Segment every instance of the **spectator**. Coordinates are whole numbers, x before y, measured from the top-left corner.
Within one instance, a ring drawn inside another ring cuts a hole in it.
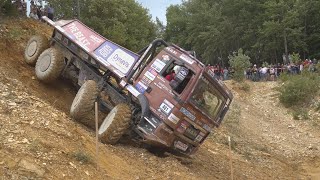
[[[49,19],[53,20],[54,16],[54,8],[50,7],[52,6],[47,6],[47,14]]]
[[[39,19],[36,13],[36,10],[34,9],[32,9],[29,15],[29,17],[37,20]]]
[[[273,66],[272,65],[269,71],[270,71],[270,79],[271,81],[275,81],[275,70]]]
[[[38,17],[38,19],[41,19],[42,15],[41,7],[39,5],[36,9],[36,13]]]
[[[252,80],[254,81],[258,81],[258,73],[257,75],[258,71],[256,64],[255,63],[252,69]]]
[[[229,70],[225,67],[223,70],[223,80],[228,80],[228,76]]]
[[[261,68],[261,79],[264,81],[268,80],[267,79],[267,74],[268,68],[264,66],[265,67]]]

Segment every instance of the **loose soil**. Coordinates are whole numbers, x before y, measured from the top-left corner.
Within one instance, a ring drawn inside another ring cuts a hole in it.
[[[27,19],[2,19],[0,26],[0,168],[0,178],[5,179],[231,179],[230,160],[232,161],[234,179],[320,179],[320,142],[319,113],[312,111],[312,118],[308,120],[294,120],[290,111],[282,106],[279,102],[275,88],[280,84],[276,82],[262,82],[256,83],[248,82],[251,89],[247,92],[240,89],[238,84],[232,81],[226,81],[227,86],[231,89],[235,96],[231,109],[220,128],[216,129],[200,148],[196,154],[190,157],[183,157],[170,153],[160,155],[151,152],[146,148],[137,143],[125,138],[117,145],[111,145],[99,144],[99,155],[96,159],[95,131],[71,119],[69,115],[69,109],[76,92],[76,88],[72,87],[68,81],[60,80],[50,85],[44,84],[35,79],[34,68],[26,64],[23,58],[24,48],[31,35],[39,33],[50,37],[52,29],[43,23]],[[229,151],[228,140],[229,135],[231,138],[232,152]]]

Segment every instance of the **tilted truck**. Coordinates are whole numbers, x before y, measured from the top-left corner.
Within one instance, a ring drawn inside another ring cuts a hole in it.
[[[161,39],[157,39],[137,53],[132,52],[103,37],[82,23],[78,20],[61,20],[54,22],[44,16],[43,20],[54,28],[50,42],[44,36],[38,35],[33,36],[28,42],[25,51],[25,59],[28,64],[35,65],[36,78],[45,83],[51,83],[59,77],[67,78],[80,88],[77,93],[70,108],[70,115],[75,119],[87,125],[94,124],[94,117],[86,118],[93,110],[95,100],[99,103],[100,110],[108,113],[99,128],[99,138],[103,143],[116,144],[124,134],[130,134],[132,138],[143,142],[154,147],[174,150],[189,155],[194,153],[209,135],[214,128],[219,126],[228,110],[233,98],[232,94],[222,82],[214,78],[214,74],[211,69],[207,67],[188,52],[173,44],[169,44]],[[175,70],[175,74],[170,79],[166,77]]]

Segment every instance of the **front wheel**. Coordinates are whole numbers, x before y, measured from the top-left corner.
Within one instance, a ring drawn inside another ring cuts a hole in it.
[[[86,125],[90,126],[94,126],[94,121],[90,118],[86,117],[92,112],[94,108],[94,104],[97,98],[98,94],[98,87],[96,82],[92,80],[87,80],[81,87],[78,91],[72,103],[70,110],[70,115],[75,119],[81,122]]]
[[[126,132],[129,127],[131,119],[131,111],[130,107],[126,104],[120,104],[116,106],[115,106],[109,113],[101,125],[99,129],[99,136],[100,140],[104,143],[110,144],[114,144],[118,142],[122,135]]]

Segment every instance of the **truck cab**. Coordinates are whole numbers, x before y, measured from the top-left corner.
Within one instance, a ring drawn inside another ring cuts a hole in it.
[[[231,92],[226,88],[222,82],[214,78],[213,72],[193,56],[176,45],[164,47],[143,70],[141,74],[134,79],[134,87],[148,99],[151,114],[138,124],[137,128],[148,143],[173,148],[185,154],[191,154],[195,152],[199,146],[211,132],[214,127],[219,127],[224,115],[228,109],[233,97]],[[175,67],[178,67],[178,72],[173,72]],[[173,73],[175,77],[170,77]]]

